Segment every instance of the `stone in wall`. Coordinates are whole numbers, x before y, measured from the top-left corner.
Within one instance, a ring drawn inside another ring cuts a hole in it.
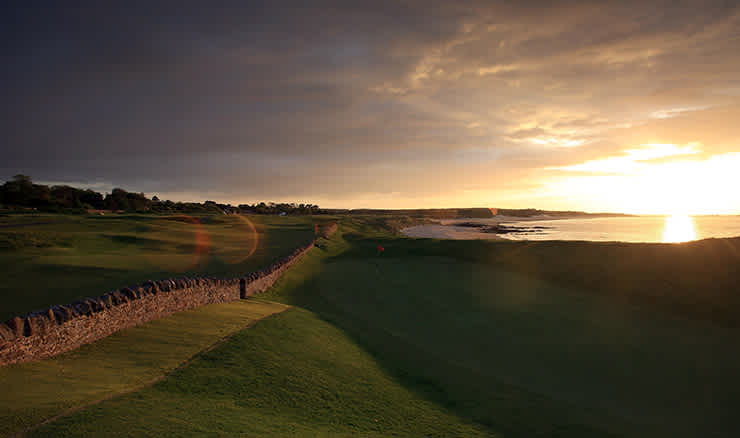
[[[20,317],[15,317],[6,322],[7,326],[11,329],[13,333],[16,338],[22,336],[23,336],[24,328],[25,325],[23,321]]]
[[[0,344],[11,341],[16,338],[16,337],[13,331],[8,325],[4,323],[0,323]]]
[[[231,279],[199,278],[181,278],[156,281],[147,281],[141,284],[106,293],[98,297],[82,299],[67,305],[57,305],[43,311],[33,312],[24,318],[16,317],[0,325],[0,366],[42,359],[72,350],[123,329],[206,304],[234,301],[267,290],[289,267],[315,245],[313,241],[307,245],[296,249],[288,256],[263,269],[240,278]]]

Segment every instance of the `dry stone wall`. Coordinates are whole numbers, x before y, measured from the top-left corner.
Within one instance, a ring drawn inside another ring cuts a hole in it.
[[[261,270],[241,278],[229,279],[203,278],[182,278],[158,281],[148,281],[139,285],[110,292],[98,297],[83,299],[67,305],[57,305],[43,311],[34,312],[23,318],[17,317],[0,324],[0,366],[50,357],[102,338],[122,329],[140,324],[182,311],[208,304],[235,301],[266,290],[293,264],[315,245],[315,240],[295,250],[292,254]]]

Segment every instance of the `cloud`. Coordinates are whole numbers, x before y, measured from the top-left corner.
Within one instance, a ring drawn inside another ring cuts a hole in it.
[[[701,146],[697,143],[691,143],[683,146],[678,146],[671,144],[646,144],[641,148],[623,150],[624,154],[619,156],[612,156],[588,161],[574,165],[555,167],[548,167],[548,170],[556,170],[576,172],[584,172],[602,174],[631,174],[651,167],[649,162],[658,159],[698,154]]]
[[[651,113],[650,117],[660,119],[664,119],[671,118],[679,116],[684,113],[689,112],[696,111],[700,111],[708,108],[708,106],[690,106],[688,107],[682,107],[663,109]]]
[[[554,171],[591,162],[591,168],[621,168],[684,155],[675,154],[643,160],[638,157],[667,151],[649,147],[630,156],[629,145],[702,143],[701,158],[737,150],[740,128],[732,121],[740,117],[740,58],[736,45],[740,27],[740,12],[727,2],[540,2],[375,2],[365,5],[329,1],[272,3],[225,1],[217,6],[189,1],[128,2],[125,7],[83,1],[44,8],[4,6],[0,33],[10,50],[0,78],[5,104],[0,110],[0,128],[4,141],[0,173],[9,176],[22,171],[40,180],[83,182],[105,181],[133,190],[156,191],[229,200],[315,196],[336,206],[356,198],[373,205],[421,206],[437,193],[438,205],[478,193],[480,203],[496,203],[497,197],[528,206],[540,200],[533,188],[545,186]]]
[[[624,151],[627,157],[628,158],[634,161],[643,161],[652,160],[660,158],[680,156],[683,155],[691,155],[699,153],[699,150],[701,145],[697,143],[691,143],[684,146],[678,146],[671,144],[650,144],[642,145],[645,147],[638,149],[629,149]]]

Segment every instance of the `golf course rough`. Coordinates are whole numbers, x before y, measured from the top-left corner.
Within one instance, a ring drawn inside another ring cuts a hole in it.
[[[178,312],[209,304],[234,301],[268,289],[291,265],[314,246],[313,240],[306,245],[295,249],[292,254],[279,260],[268,267],[241,278],[227,279],[201,278],[183,278],[158,281],[149,281],[137,286],[110,292],[98,297],[83,299],[69,305],[54,306],[46,310],[32,313],[23,318],[16,317],[0,325],[0,366],[42,359],[56,355],[109,335],[124,328],[134,326]]]

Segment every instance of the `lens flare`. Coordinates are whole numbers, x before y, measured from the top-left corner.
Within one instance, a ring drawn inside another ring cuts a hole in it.
[[[229,242],[233,245],[236,244],[236,246],[229,255],[224,255],[222,256],[227,263],[235,264],[243,262],[253,255],[257,249],[259,242],[259,234],[255,225],[248,217],[240,215],[235,216],[238,220],[239,225],[243,225],[243,232],[240,232],[238,238]]]
[[[182,216],[183,221],[192,225],[191,231],[193,232],[194,246],[191,262],[180,271],[188,271],[194,269],[206,260],[211,250],[211,240],[210,236],[199,219],[189,216]]]
[[[197,267],[205,258],[207,258],[211,250],[211,241],[210,236],[203,226],[202,223],[194,218],[189,218],[192,219],[192,223],[195,227],[194,234],[195,232],[195,248],[193,256],[193,262],[190,269]]]
[[[199,219],[185,215],[169,216],[162,219],[160,223],[162,227],[157,236],[162,242],[160,251],[148,251],[143,256],[150,264],[162,270],[172,272],[186,272],[194,269],[206,261],[211,251],[211,237]],[[177,226],[171,223],[178,222],[183,225]]]

